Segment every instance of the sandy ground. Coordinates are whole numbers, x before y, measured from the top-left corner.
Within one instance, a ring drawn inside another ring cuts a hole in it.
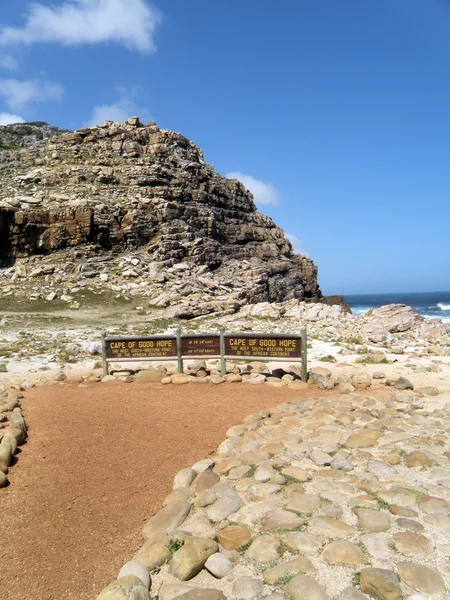
[[[224,438],[226,430],[249,414],[300,396],[299,391],[247,385],[163,386],[159,384],[106,384],[41,386],[26,393],[22,406],[29,428],[29,439],[17,456],[17,463],[9,472],[10,485],[0,491],[0,599],[5,600],[90,600],[116,576],[119,569],[142,544],[141,527],[160,507],[161,502],[170,489],[175,472],[213,453]],[[322,391],[310,389],[308,395],[324,395]]]

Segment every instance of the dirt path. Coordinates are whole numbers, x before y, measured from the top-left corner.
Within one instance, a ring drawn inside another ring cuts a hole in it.
[[[173,477],[177,471],[214,452],[230,426],[238,423],[249,414],[301,396],[298,391],[246,385],[163,386],[159,384],[118,384],[64,385],[37,388],[27,393],[22,405],[29,428],[29,438],[9,476],[12,485],[0,491],[0,599],[5,600],[92,600],[98,592],[116,576],[119,569],[142,543],[141,527],[159,508],[162,500],[171,488]]]

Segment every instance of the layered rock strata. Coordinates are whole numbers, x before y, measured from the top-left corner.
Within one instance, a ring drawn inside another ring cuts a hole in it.
[[[142,125],[137,117],[122,124],[107,122],[101,126],[83,128],[73,133],[54,132],[55,137],[13,148],[3,145],[0,155],[0,258],[16,261],[15,267],[21,269],[34,257],[47,257],[47,263],[58,262],[81,275],[105,279],[117,277],[142,278],[148,284],[165,283],[164,292],[171,294],[175,290],[179,296],[166,304],[177,304],[180,298],[178,286],[165,273],[174,272],[182,279],[189,272],[189,289],[182,291],[181,296],[188,296],[206,290],[206,302],[211,296],[225,296],[229,305],[236,308],[248,302],[279,302],[291,299],[319,300],[322,296],[317,281],[317,268],[309,258],[295,254],[283,231],[268,217],[257,211],[252,196],[240,182],[222,177],[204,161],[202,151],[180,134],[160,129],[153,123]],[[204,307],[193,314],[206,314],[214,309]],[[123,269],[124,255],[133,261]],[[151,290],[143,290],[143,295],[153,295]]]

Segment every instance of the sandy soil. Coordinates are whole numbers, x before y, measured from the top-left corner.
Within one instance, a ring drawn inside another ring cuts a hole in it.
[[[142,544],[141,527],[160,507],[161,501],[171,488],[174,473],[213,453],[224,438],[226,430],[249,414],[300,396],[299,391],[247,385],[215,385],[163,386],[159,384],[113,384],[65,385],[37,387],[27,393],[22,405],[29,428],[29,440],[17,456],[17,464],[9,472],[10,485],[0,491],[0,597],[4,600],[90,600],[116,576],[119,569]],[[310,389],[307,396],[325,394],[319,390]]]

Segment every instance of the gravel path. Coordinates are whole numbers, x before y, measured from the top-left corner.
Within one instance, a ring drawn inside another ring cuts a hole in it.
[[[117,575],[118,570],[142,543],[141,527],[159,508],[163,497],[170,490],[175,472],[214,452],[224,438],[226,430],[249,414],[300,397],[300,391],[243,385],[164,386],[157,384],[114,384],[66,385],[36,388],[26,393],[22,406],[29,428],[29,440],[17,457],[17,464],[9,472],[10,486],[0,491],[0,597],[5,600],[50,600],[91,599]],[[308,390],[308,396],[323,394],[319,391]]]

